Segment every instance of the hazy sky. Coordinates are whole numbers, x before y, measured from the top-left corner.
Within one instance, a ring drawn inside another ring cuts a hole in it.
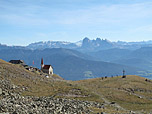
[[[123,41],[133,41],[152,40],[152,0],[0,0],[0,43],[4,44],[13,45],[27,45],[30,43],[40,41],[47,41],[51,40],[58,41],[68,41],[73,42],[81,40],[85,37],[92,39],[99,37],[105,39],[105,38],[112,41],[122,40]]]

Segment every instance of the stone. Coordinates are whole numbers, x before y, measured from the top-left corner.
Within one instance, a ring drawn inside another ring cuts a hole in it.
[[[46,96],[42,97],[24,96],[24,97],[14,91],[17,87],[18,90],[18,88],[22,89],[22,87],[16,86],[12,84],[7,80],[0,80],[0,95],[5,96],[0,99],[0,111],[4,111],[12,114],[37,114],[35,113],[44,114],[82,114],[90,114],[91,112],[92,111],[88,108],[90,107],[94,107],[98,108],[99,107],[101,108],[103,104],[95,102],[83,101],[71,99],[61,98],[55,98],[55,96],[45,97]]]
[[[2,93],[2,89],[0,87],[0,96]]]
[[[10,95],[7,93],[9,92],[4,91],[1,93],[6,96]]]
[[[107,113],[101,112],[101,114],[105,114]]]
[[[11,87],[14,89],[17,87],[14,85]]]
[[[111,104],[115,104],[114,100],[113,102],[109,103]]]
[[[12,114],[18,114],[15,110]]]

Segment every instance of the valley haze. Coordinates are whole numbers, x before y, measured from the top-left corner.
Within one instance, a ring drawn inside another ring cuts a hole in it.
[[[40,62],[41,58],[43,58],[46,64],[50,64],[54,67],[54,72],[62,77],[67,80],[79,80],[91,78],[102,77],[109,76],[107,77],[122,75],[122,71],[126,69],[126,74],[131,75],[137,75],[149,78],[151,78],[152,64],[152,55],[150,54],[152,51],[152,41],[132,42],[124,42],[120,41],[116,42],[112,42],[106,39],[102,39],[98,38],[91,40],[89,38],[85,37],[84,39],[75,43],[68,42],[64,41],[54,41],[40,42],[32,43],[27,46],[14,46],[0,45],[0,54],[1,52],[0,58],[7,61],[14,60],[24,60],[26,64],[35,67],[40,68]],[[34,65],[33,63],[34,60]]]

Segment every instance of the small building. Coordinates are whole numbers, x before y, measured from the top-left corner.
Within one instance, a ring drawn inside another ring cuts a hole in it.
[[[44,65],[43,61],[43,57],[41,60],[41,70],[45,73],[50,74],[48,75],[53,75],[53,67],[50,65]]]
[[[10,60],[9,62],[13,64],[23,64],[21,65],[25,64],[23,60]]]

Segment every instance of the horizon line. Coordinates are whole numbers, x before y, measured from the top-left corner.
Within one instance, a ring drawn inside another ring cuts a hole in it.
[[[57,40],[53,40],[41,41],[43,40],[40,41],[32,42],[26,45],[14,44],[16,45],[12,44],[8,45],[10,44],[0,43],[0,45],[11,46],[20,46],[18,47],[22,46],[20,47],[25,47],[33,43],[36,43],[43,42],[43,43],[51,41],[49,42],[62,42],[75,43],[82,41],[83,41],[84,37],[82,40],[76,41],[69,41]],[[115,40],[109,40],[106,38],[99,38],[102,40],[107,40],[111,42],[124,42],[129,43],[133,42],[131,43],[136,42],[145,42],[152,41],[152,40],[145,40],[133,41],[129,41],[119,40],[113,41]],[[88,38],[90,40],[96,40],[98,38],[100,37],[94,38],[96,39],[91,39],[87,37],[84,38]]]

